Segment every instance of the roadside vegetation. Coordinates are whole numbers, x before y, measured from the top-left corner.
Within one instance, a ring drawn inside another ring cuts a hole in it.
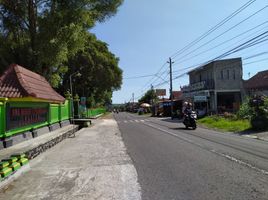
[[[198,120],[198,123],[210,128],[213,128],[225,131],[232,132],[240,132],[251,129],[253,130],[262,131],[268,130],[268,98],[266,97],[255,96],[255,97],[247,99],[241,106],[239,111],[235,114],[225,113],[221,116],[214,115],[212,116],[208,116]]]
[[[122,82],[122,71],[119,67],[119,58],[110,51],[107,44],[96,37],[91,31],[97,24],[104,22],[116,14],[123,0],[98,1],[92,0],[58,1],[52,0],[20,0],[22,1],[0,0],[0,74],[2,74],[10,64],[15,63],[27,68],[44,76],[57,91],[63,95],[69,88],[70,83],[69,81],[72,74],[79,72],[83,76],[79,77],[73,76],[73,81],[75,94],[87,97],[86,102],[88,107],[93,108],[111,104],[112,92],[120,89]]]
[[[213,128],[229,132],[241,132],[250,129],[251,127],[250,121],[247,119],[240,119],[230,118],[226,118],[223,116],[218,116],[214,115],[216,116],[208,116],[198,120],[198,124],[199,123],[209,128]]]

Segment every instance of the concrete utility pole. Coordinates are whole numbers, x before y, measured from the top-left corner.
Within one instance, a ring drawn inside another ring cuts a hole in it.
[[[152,109],[154,106],[154,111],[153,115],[155,115],[155,103],[153,98],[151,99],[151,103]],[[153,92],[154,88],[153,85],[151,83],[151,89]]]
[[[134,105],[134,93],[132,93],[132,99]]]
[[[173,94],[171,93],[173,93],[172,78],[172,65],[174,62],[173,63],[170,57],[169,60],[167,63],[169,63],[170,69],[170,92],[171,106],[171,116],[172,118],[173,110]]]
[[[132,93],[132,107],[134,113],[134,93]]]

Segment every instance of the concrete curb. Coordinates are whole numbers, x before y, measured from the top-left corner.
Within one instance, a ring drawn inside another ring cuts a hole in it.
[[[102,114],[97,115],[93,117],[89,117],[89,119],[96,119],[102,116],[103,114],[104,116],[103,112]]]
[[[55,137],[48,141],[44,142],[44,143],[37,146],[33,148],[28,150],[28,151],[22,153],[25,153],[27,158],[30,160],[36,157],[47,150],[48,149],[54,146],[59,143],[65,139],[70,137],[71,136],[76,132],[78,131],[78,127],[76,126],[75,128],[66,132],[65,132],[61,135]]]
[[[14,154],[16,154],[25,153],[28,159],[32,159],[37,156],[41,153],[52,147],[58,143],[74,134],[78,129],[79,127],[76,125],[69,125],[51,132],[49,132],[38,137],[31,139],[8,148],[2,149],[0,152],[0,160],[7,158]]]
[[[15,180],[25,173],[30,170],[30,166],[31,165],[27,164],[23,166],[18,170],[12,173],[12,174],[1,181],[0,182],[0,190],[5,189],[3,188],[7,187]]]

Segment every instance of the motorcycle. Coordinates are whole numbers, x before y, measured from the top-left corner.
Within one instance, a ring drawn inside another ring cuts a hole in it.
[[[186,129],[188,129],[188,127],[192,127],[194,131],[197,127],[196,123],[197,117],[197,115],[195,111],[190,111],[192,112],[187,112],[189,113],[185,114],[183,122],[184,126],[185,124]]]

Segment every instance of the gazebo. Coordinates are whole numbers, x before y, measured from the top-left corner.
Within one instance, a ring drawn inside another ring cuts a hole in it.
[[[71,110],[69,101],[67,100],[55,91],[44,77],[25,68],[16,64],[12,64],[8,68],[0,77],[0,114],[1,118],[0,123],[0,149],[4,147],[8,147],[22,141],[29,139],[56,129],[70,123]]]

